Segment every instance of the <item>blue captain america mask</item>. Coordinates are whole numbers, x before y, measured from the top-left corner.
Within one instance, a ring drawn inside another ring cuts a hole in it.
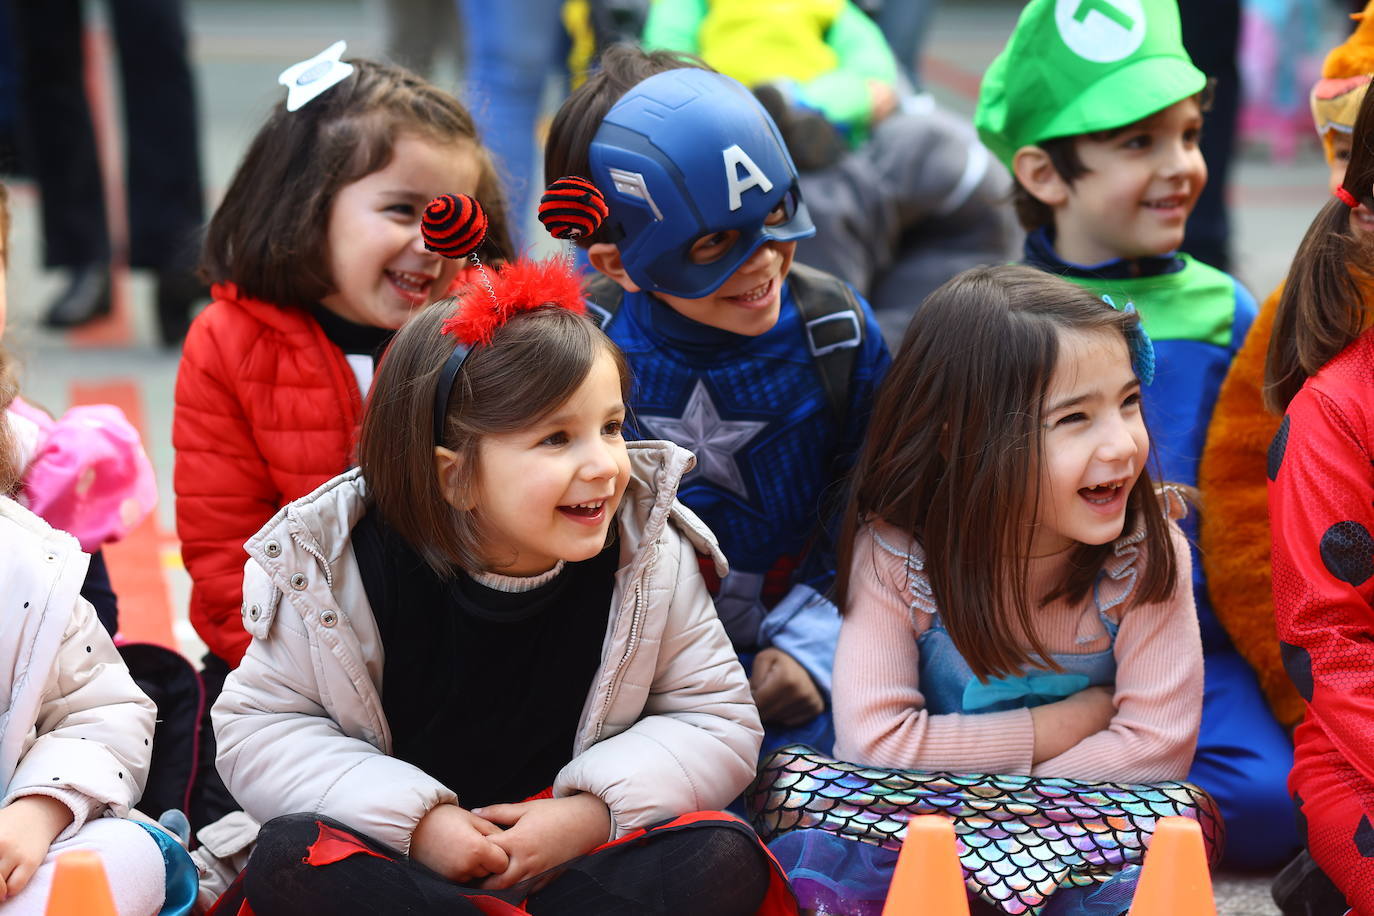
[[[610,109],[588,150],[593,181],[604,194],[610,211],[606,224],[619,249],[623,265],[633,282],[644,290],[695,300],[716,291],[765,241],[789,242],[814,235],[816,231],[799,191],[797,172],[775,124],[751,93],[737,81],[717,73],[692,67],[661,72],[638,83]],[[694,263],[690,252],[697,239],[728,232],[729,247],[706,263]]]

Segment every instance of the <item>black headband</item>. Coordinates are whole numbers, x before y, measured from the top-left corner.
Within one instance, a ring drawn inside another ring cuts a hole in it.
[[[433,425],[434,441],[436,446],[442,445],[443,431],[451,393],[457,375],[472,350],[470,346],[459,342],[446,360],[441,371],[435,393]]]

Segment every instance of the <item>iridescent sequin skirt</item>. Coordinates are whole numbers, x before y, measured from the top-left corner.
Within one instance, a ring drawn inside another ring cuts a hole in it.
[[[1061,909],[1048,903],[1060,888],[1083,889],[1063,896],[1081,899],[1104,884],[1134,876],[1158,818],[1184,815],[1200,822],[1212,864],[1219,858],[1225,831],[1215,803],[1202,789],[1182,781],[1137,785],[1014,776],[953,774],[871,768],[834,760],[801,745],[788,745],[767,758],[745,796],[754,827],[788,869],[804,909],[863,915],[879,911],[910,816],[943,814],[954,822],[959,857],[970,893],[1007,914],[1046,914]]]

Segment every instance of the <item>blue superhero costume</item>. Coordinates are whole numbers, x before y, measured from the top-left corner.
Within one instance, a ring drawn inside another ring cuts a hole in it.
[[[830,551],[810,548],[829,523],[827,497],[843,498],[838,485],[859,448],[874,390],[890,361],[870,309],[850,288],[829,275],[795,264],[780,288],[779,319],[759,336],[740,335],[686,319],[654,294],[697,300],[712,294],[764,246],[786,244],[815,234],[794,164],[775,125],[749,90],[722,74],[688,67],[656,73],[631,88],[609,109],[588,148],[589,175],[610,208],[601,234],[615,243],[625,273],[639,290],[628,294],[603,279],[589,284],[589,298],[603,307],[603,326],[628,357],[636,381],[628,425],[631,435],[668,438],[694,451],[699,464],[678,495],[714,529],[732,565],[716,596],[716,608],[737,649],[744,655],[773,646],[796,658],[828,695],[839,620],[834,605],[819,595],[835,575]],[[833,739],[827,714],[808,732],[784,736],[826,748]]]
[[[1117,306],[1134,303],[1156,350],[1156,375],[1152,384],[1142,389],[1143,406],[1151,437],[1151,452],[1161,471],[1157,479],[1195,486],[1205,439],[1221,383],[1256,314],[1255,300],[1233,277],[1184,255],[1123,259],[1087,266],[1066,263],[1054,252],[1051,234],[1043,227],[1028,235],[1024,262],[1110,297]],[[1287,798],[1286,781],[1292,762],[1292,744],[1268,708],[1252,670],[1238,654],[1212,611],[1197,547],[1197,514],[1192,513],[1180,523],[1193,548],[1193,580],[1205,659],[1204,707],[1197,750],[1188,779],[1214,795],[1227,825],[1226,865],[1260,868],[1276,866],[1290,857],[1297,843],[1291,803]]]
[[[843,496],[837,484],[847,473],[861,443],[875,390],[890,360],[869,306],[855,295],[864,327],[847,388],[847,403],[841,418],[831,403],[795,295],[795,280],[783,284],[780,317],[772,330],[756,337],[738,335],[687,319],[647,293],[628,293],[605,329],[628,358],[636,382],[626,431],[636,438],[667,438],[695,452],[698,465],[679,488],[679,498],[713,528],[732,567],[720,588],[716,603],[733,642],[741,653],[775,645],[797,659],[827,693],[839,620],[833,604],[818,597],[834,580],[834,557],[820,522]],[[814,271],[814,275],[837,285],[840,281]]]

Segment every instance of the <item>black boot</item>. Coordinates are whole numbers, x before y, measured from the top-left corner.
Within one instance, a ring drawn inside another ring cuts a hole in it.
[[[78,326],[109,314],[112,308],[109,265],[104,263],[94,263],[71,268],[68,286],[50,304],[43,318],[43,324],[50,328],[69,328]]]
[[[160,342],[167,347],[176,346],[185,336],[189,327],[192,309],[196,302],[208,296],[208,291],[204,283],[190,270],[170,269],[157,272],[156,313]]]
[[[1275,876],[1271,888],[1271,896],[1285,916],[1343,916],[1349,907],[1342,893],[1311,857],[1308,851],[1304,850]]]

